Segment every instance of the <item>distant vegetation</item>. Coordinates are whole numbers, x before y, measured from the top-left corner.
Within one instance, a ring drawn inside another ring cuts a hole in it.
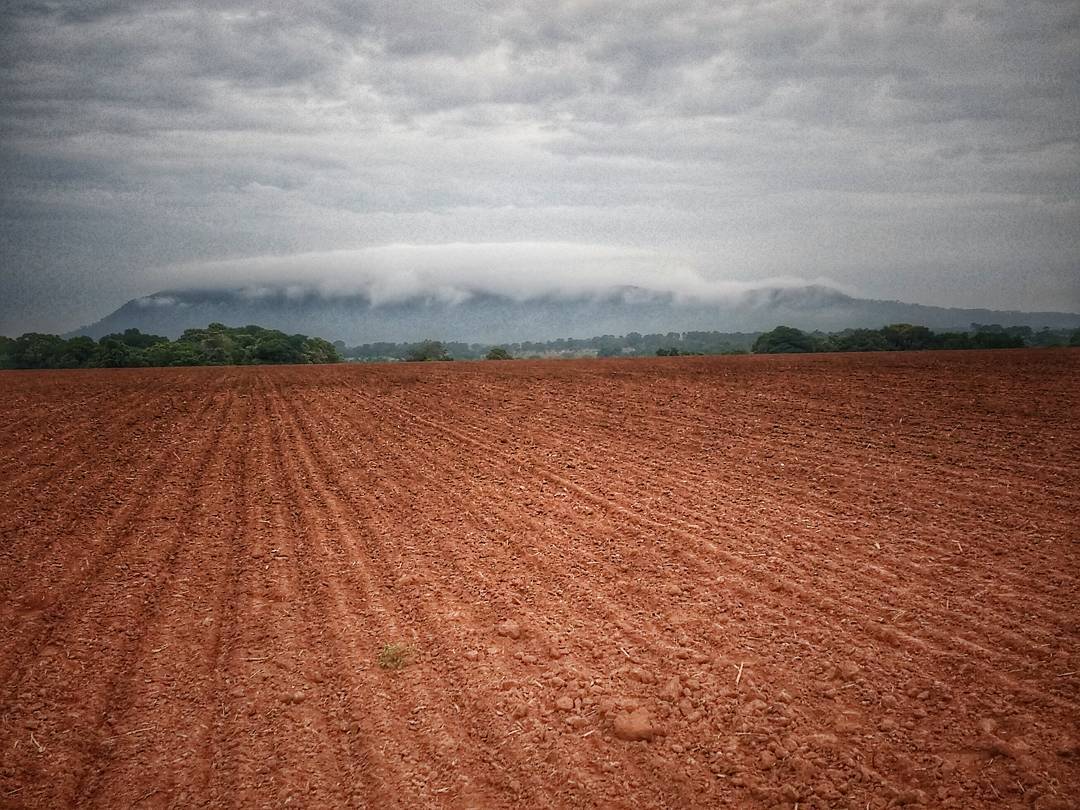
[[[847,352],[1080,346],[1080,330],[1046,329],[1035,331],[1029,327],[974,324],[965,332],[934,332],[924,326],[895,324],[877,329],[849,329],[834,333],[808,332],[784,325],[764,333],[682,332],[643,335],[634,331],[623,336],[606,335],[583,339],[568,338],[542,342],[522,342],[497,345],[424,340],[414,343],[381,342],[352,347],[300,334],[293,335],[252,325],[234,329],[215,322],[204,329],[187,329],[177,341],[131,329],[95,340],[85,337],[61,338],[56,335],[29,333],[14,339],[0,336],[0,368],[19,369],[331,363],[347,359],[362,361],[394,361],[505,360],[521,358],[674,356],[767,353]]]
[[[413,362],[434,361],[448,361],[454,359],[448,352],[445,345],[440,341],[430,340],[426,340],[412,346],[405,355],[405,360]]]
[[[342,359],[334,345],[320,338],[299,334],[293,335],[252,325],[232,329],[216,322],[203,329],[187,329],[176,342],[159,335],[144,334],[137,329],[107,335],[96,341],[83,336],[66,339],[51,334],[27,333],[16,339],[0,337],[0,368],[33,369],[282,364],[334,363]]]
[[[380,342],[347,347],[342,343],[334,343],[347,359],[370,361],[440,359],[431,356],[431,343],[438,343],[446,355],[443,359],[509,359],[513,357],[583,357],[652,356],[662,352],[666,354],[731,354],[748,353],[758,333],[731,333],[692,331],[648,334],[632,332],[622,336],[606,335],[582,339],[568,338],[539,342],[528,341],[495,345],[474,343],[423,341],[419,343],[402,343]]]
[[[756,353],[854,352],[927,350],[942,349],[995,349],[1033,347],[1080,346],[1080,329],[1070,331],[1045,329],[1036,332],[1027,326],[1003,327],[997,324],[987,325],[975,323],[969,332],[934,332],[926,327],[907,324],[894,324],[878,329],[850,329],[834,333],[806,332],[787,326],[780,326],[757,337],[751,349]]]
[[[583,339],[568,338],[542,342],[522,342],[497,345],[426,340],[416,343],[379,342],[350,347],[339,341],[334,344],[346,359],[369,362],[403,360],[494,360],[518,358],[674,356],[759,353],[922,350],[927,349],[983,349],[1080,345],[1080,330],[1045,329],[1036,331],[1026,326],[983,325],[975,323],[969,331],[936,333],[923,326],[896,324],[876,329],[850,329],[835,333],[807,332],[783,325],[764,333],[731,333],[698,331],[643,335],[635,332],[622,336],[606,335]]]

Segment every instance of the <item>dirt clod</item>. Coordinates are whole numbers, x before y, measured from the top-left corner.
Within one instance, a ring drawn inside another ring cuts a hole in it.
[[[630,713],[619,713],[614,720],[614,734],[617,738],[628,741],[648,741],[653,739],[656,733],[650,715],[647,710],[642,708]]]
[[[506,620],[498,625],[497,630],[498,635],[514,639],[520,639],[522,632],[521,627],[517,622],[510,620]]]
[[[659,689],[659,696],[665,700],[672,702],[678,701],[682,693],[682,688],[678,677],[672,677]]]
[[[630,678],[644,684],[655,684],[657,679],[653,673],[645,669],[639,667],[635,667],[630,670],[628,674]]]

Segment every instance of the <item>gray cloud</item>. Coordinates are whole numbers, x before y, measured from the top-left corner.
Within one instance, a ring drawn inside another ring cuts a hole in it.
[[[1080,159],[1080,7],[1071,2],[744,2],[474,2],[441,7],[412,1],[306,3],[54,2],[9,3],[0,30],[0,332],[70,328],[152,288],[164,265],[371,249],[379,244],[588,244],[683,256],[708,279],[751,283],[776,276],[833,277],[867,295],[974,306],[1080,309]]]

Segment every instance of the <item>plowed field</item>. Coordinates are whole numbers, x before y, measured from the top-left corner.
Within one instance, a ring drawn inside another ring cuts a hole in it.
[[[1080,789],[1080,351],[839,356],[0,373],[0,805],[16,807],[843,807],[1076,807]]]

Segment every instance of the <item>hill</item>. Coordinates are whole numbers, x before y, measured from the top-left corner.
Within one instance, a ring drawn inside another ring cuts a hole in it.
[[[847,328],[875,328],[892,323],[917,323],[936,330],[967,329],[973,323],[1024,325],[1034,328],[1080,328],[1080,314],[944,308],[899,302],[856,298],[825,286],[811,285],[802,287],[758,289],[717,302],[707,302],[630,287],[617,287],[602,295],[546,296],[523,300],[481,291],[457,301],[420,295],[399,301],[376,303],[365,295],[324,295],[312,289],[281,288],[170,290],[131,300],[101,320],[71,333],[96,338],[130,328],[177,338],[184,330],[214,322],[234,325],[256,323],[288,333],[320,334],[352,344],[379,341],[410,341],[426,335],[452,341],[494,343],[614,334],[700,330],[735,332],[764,331],[781,322],[805,330],[835,331]]]

